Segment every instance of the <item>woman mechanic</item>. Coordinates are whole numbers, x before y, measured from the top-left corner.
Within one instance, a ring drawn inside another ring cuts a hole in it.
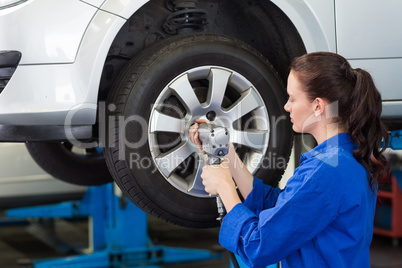
[[[213,195],[219,194],[227,211],[221,227],[219,240],[222,246],[239,255],[246,264],[252,267],[261,267],[281,261],[282,267],[370,267],[369,250],[373,232],[373,223],[376,201],[377,180],[386,169],[387,161],[379,149],[383,140],[388,141],[387,131],[380,119],[382,108],[381,97],[369,73],[361,69],[353,69],[343,56],[326,52],[317,52],[304,55],[294,60],[291,65],[287,89],[289,97],[284,109],[289,112],[294,132],[312,134],[318,145],[309,152],[302,154],[300,164],[283,190],[266,185],[259,179],[254,177],[241,162],[232,145],[226,159],[219,167],[205,166],[201,175],[206,191]],[[198,123],[190,127],[190,138],[197,146],[201,146],[197,131]],[[243,204],[236,191],[235,183],[244,199]],[[205,122],[197,119],[197,123]]]

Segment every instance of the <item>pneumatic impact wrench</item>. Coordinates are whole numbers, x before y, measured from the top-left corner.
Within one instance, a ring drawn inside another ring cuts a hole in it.
[[[208,155],[208,164],[213,165],[220,164],[222,159],[229,151],[229,133],[226,127],[218,126],[213,124],[201,123],[198,129],[199,134],[199,138],[202,144],[202,148],[204,152]],[[217,205],[219,216],[216,220],[221,221],[225,213],[225,209],[223,204],[218,194],[216,198]]]
[[[198,129],[199,134],[199,138],[202,144],[202,148],[204,152],[208,155],[208,164],[211,165],[220,164],[222,159],[229,151],[229,143],[230,139],[228,130],[224,127],[218,126],[213,124],[201,123]],[[225,209],[223,204],[218,194],[216,197],[217,206],[219,215],[217,219],[221,224],[223,218],[225,214]],[[240,267],[234,254],[229,251],[229,256],[232,263],[235,268],[240,268]]]

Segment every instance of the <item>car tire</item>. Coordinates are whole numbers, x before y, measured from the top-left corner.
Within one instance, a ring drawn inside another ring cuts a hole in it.
[[[103,151],[98,148],[82,149],[74,146],[68,142],[31,142],[26,144],[28,151],[38,165],[45,171],[54,177],[65,182],[77,185],[88,186],[94,186],[109,183],[113,181],[112,177],[109,172],[103,155]]]
[[[271,64],[258,52],[244,43],[228,37],[212,34],[192,34],[173,37],[162,41],[144,50],[128,64],[113,88],[107,102],[108,118],[106,128],[109,132],[106,139],[105,153],[106,161],[115,181],[130,200],[150,214],[167,222],[186,227],[205,228],[218,226],[216,201],[204,191],[200,176],[205,160],[188,138],[188,127],[198,118],[206,118],[206,113],[211,112],[214,123],[227,127],[231,135],[231,141],[251,172],[263,179],[265,183],[276,186],[287,165],[293,142],[293,133],[288,115],[283,108],[287,98],[284,86]]]

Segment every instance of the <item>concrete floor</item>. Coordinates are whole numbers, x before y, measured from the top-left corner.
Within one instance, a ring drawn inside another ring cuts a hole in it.
[[[70,221],[59,219],[46,221],[39,223],[34,221],[30,223],[25,222],[5,224],[0,218],[0,268],[17,268],[28,267],[20,264],[28,263],[28,259],[37,259],[60,258],[72,255],[71,248],[88,248],[88,221],[84,220],[76,221]],[[162,246],[195,249],[206,249],[222,257],[199,262],[163,265],[166,268],[186,268],[190,267],[199,268],[208,267],[215,268],[230,268],[228,255],[218,243],[218,229],[188,229],[170,225],[150,217],[148,220],[148,233],[153,244]],[[51,246],[43,242],[41,238],[45,236],[43,232],[43,227],[54,234],[57,239],[49,242],[53,245]]]
[[[40,235],[40,230],[36,228],[38,223],[3,224],[0,228],[0,268],[15,268],[20,267],[17,262],[25,263],[27,259],[37,259],[61,257],[71,255],[69,252],[61,253],[67,249],[59,244],[59,252],[53,248],[40,241],[36,236]],[[174,247],[208,249],[214,251],[222,249],[218,243],[218,229],[209,229],[205,230],[193,229],[187,229],[170,225],[149,217],[148,221],[149,235],[154,244]],[[374,236],[370,254],[371,258],[372,268],[402,268],[402,244],[396,247],[392,246],[392,240],[384,237]],[[88,246],[88,224],[86,220],[76,221],[59,220],[46,223],[55,234],[67,244],[73,247],[84,248]],[[222,258],[199,262],[165,265],[164,268],[229,268],[229,259],[227,253],[224,253]]]

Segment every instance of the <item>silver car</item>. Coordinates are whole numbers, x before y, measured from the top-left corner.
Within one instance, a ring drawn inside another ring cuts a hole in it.
[[[0,142],[27,142],[28,149],[40,166],[59,179],[81,185],[98,185],[114,180],[133,202],[152,215],[171,223],[191,227],[209,227],[217,225],[215,199],[206,194],[200,181],[200,172],[206,161],[189,140],[187,130],[196,118],[207,118],[217,124],[228,128],[232,142],[250,171],[272,185],[277,185],[287,165],[293,142],[293,134],[287,113],[282,108],[287,99],[285,87],[289,63],[295,57],[312,51],[330,51],[342,54],[356,67],[365,68],[372,74],[383,97],[383,116],[391,128],[398,128],[402,113],[402,74],[402,30],[401,1],[333,0],[174,0],[2,0],[0,6]]]

